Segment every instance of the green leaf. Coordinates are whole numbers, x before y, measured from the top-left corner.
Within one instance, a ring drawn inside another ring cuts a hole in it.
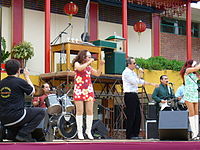
[[[157,56],[155,57],[151,57],[147,59],[141,58],[137,58],[135,59],[138,65],[140,65],[142,68],[150,70],[169,70],[180,71],[184,63],[183,61],[173,60],[169,60],[161,56]]]
[[[3,63],[4,63],[9,56],[10,56],[10,52],[6,51],[6,41],[4,37],[1,37],[1,50],[2,48],[0,62]]]
[[[33,48],[31,43],[29,42],[24,41],[24,42],[21,43],[13,47],[12,51],[11,52],[11,56],[14,58],[27,60],[32,58],[34,55],[34,48]]]

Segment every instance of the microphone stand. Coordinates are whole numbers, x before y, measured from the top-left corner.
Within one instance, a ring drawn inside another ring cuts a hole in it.
[[[69,23],[67,27],[53,40],[50,44],[52,45],[56,44],[59,39],[60,39],[60,45],[62,43],[62,44],[60,56],[60,71],[62,71],[62,54],[64,51],[64,42],[63,44],[62,41],[62,35],[64,34],[68,34],[65,32],[71,25],[71,23]]]
[[[90,0],[88,0],[86,5],[85,12],[85,16],[84,29],[84,33],[82,35],[84,36],[80,38],[82,38],[82,41],[87,42],[88,42],[89,39],[88,38],[89,34],[88,36],[88,23],[89,19],[88,21],[89,16],[90,2]]]
[[[52,45],[56,44],[59,39],[62,38],[62,34],[68,34],[65,32],[71,25],[71,23],[69,23],[67,27],[53,40],[50,44]]]
[[[171,109],[176,110],[177,110],[178,106],[178,102],[179,101],[175,100],[171,102]],[[172,96],[175,95],[174,87],[173,83],[169,83],[169,85],[172,85],[168,87],[171,87],[170,99],[172,99]]]

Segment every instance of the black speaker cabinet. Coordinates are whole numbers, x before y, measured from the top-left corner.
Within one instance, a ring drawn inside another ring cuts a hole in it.
[[[159,116],[159,136],[160,140],[188,140],[188,112],[186,111],[160,111]]]
[[[92,135],[93,133],[94,139],[95,137],[96,139],[95,134],[98,135],[99,135],[101,136],[97,138],[109,139],[107,138],[109,138],[108,134],[108,130],[105,126],[101,120],[93,120],[92,131]]]
[[[146,139],[152,139],[150,138],[154,139],[158,139],[159,138],[158,133],[158,124],[156,120],[146,120]]]
[[[156,103],[148,103],[148,108],[147,115],[147,119],[153,120],[157,120],[158,116],[157,118],[157,112]]]

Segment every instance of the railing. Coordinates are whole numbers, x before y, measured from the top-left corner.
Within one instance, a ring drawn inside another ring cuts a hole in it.
[[[171,25],[165,24],[161,24],[161,32],[169,33],[179,35],[186,35],[186,27],[178,26]],[[192,28],[192,37],[195,37],[200,38],[200,30],[198,29]]]

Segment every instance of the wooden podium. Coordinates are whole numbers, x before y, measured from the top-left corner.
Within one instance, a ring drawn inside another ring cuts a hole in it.
[[[70,43],[68,42],[66,43],[65,43],[54,45],[51,46],[51,72],[54,72],[55,62],[55,53],[61,53],[61,52],[66,54],[66,66],[67,70],[70,70],[70,54],[79,54],[77,53],[81,50],[87,50],[91,52],[93,54],[97,54],[97,66],[99,66],[99,62],[101,58],[101,47],[92,46],[88,45],[74,43]]]

